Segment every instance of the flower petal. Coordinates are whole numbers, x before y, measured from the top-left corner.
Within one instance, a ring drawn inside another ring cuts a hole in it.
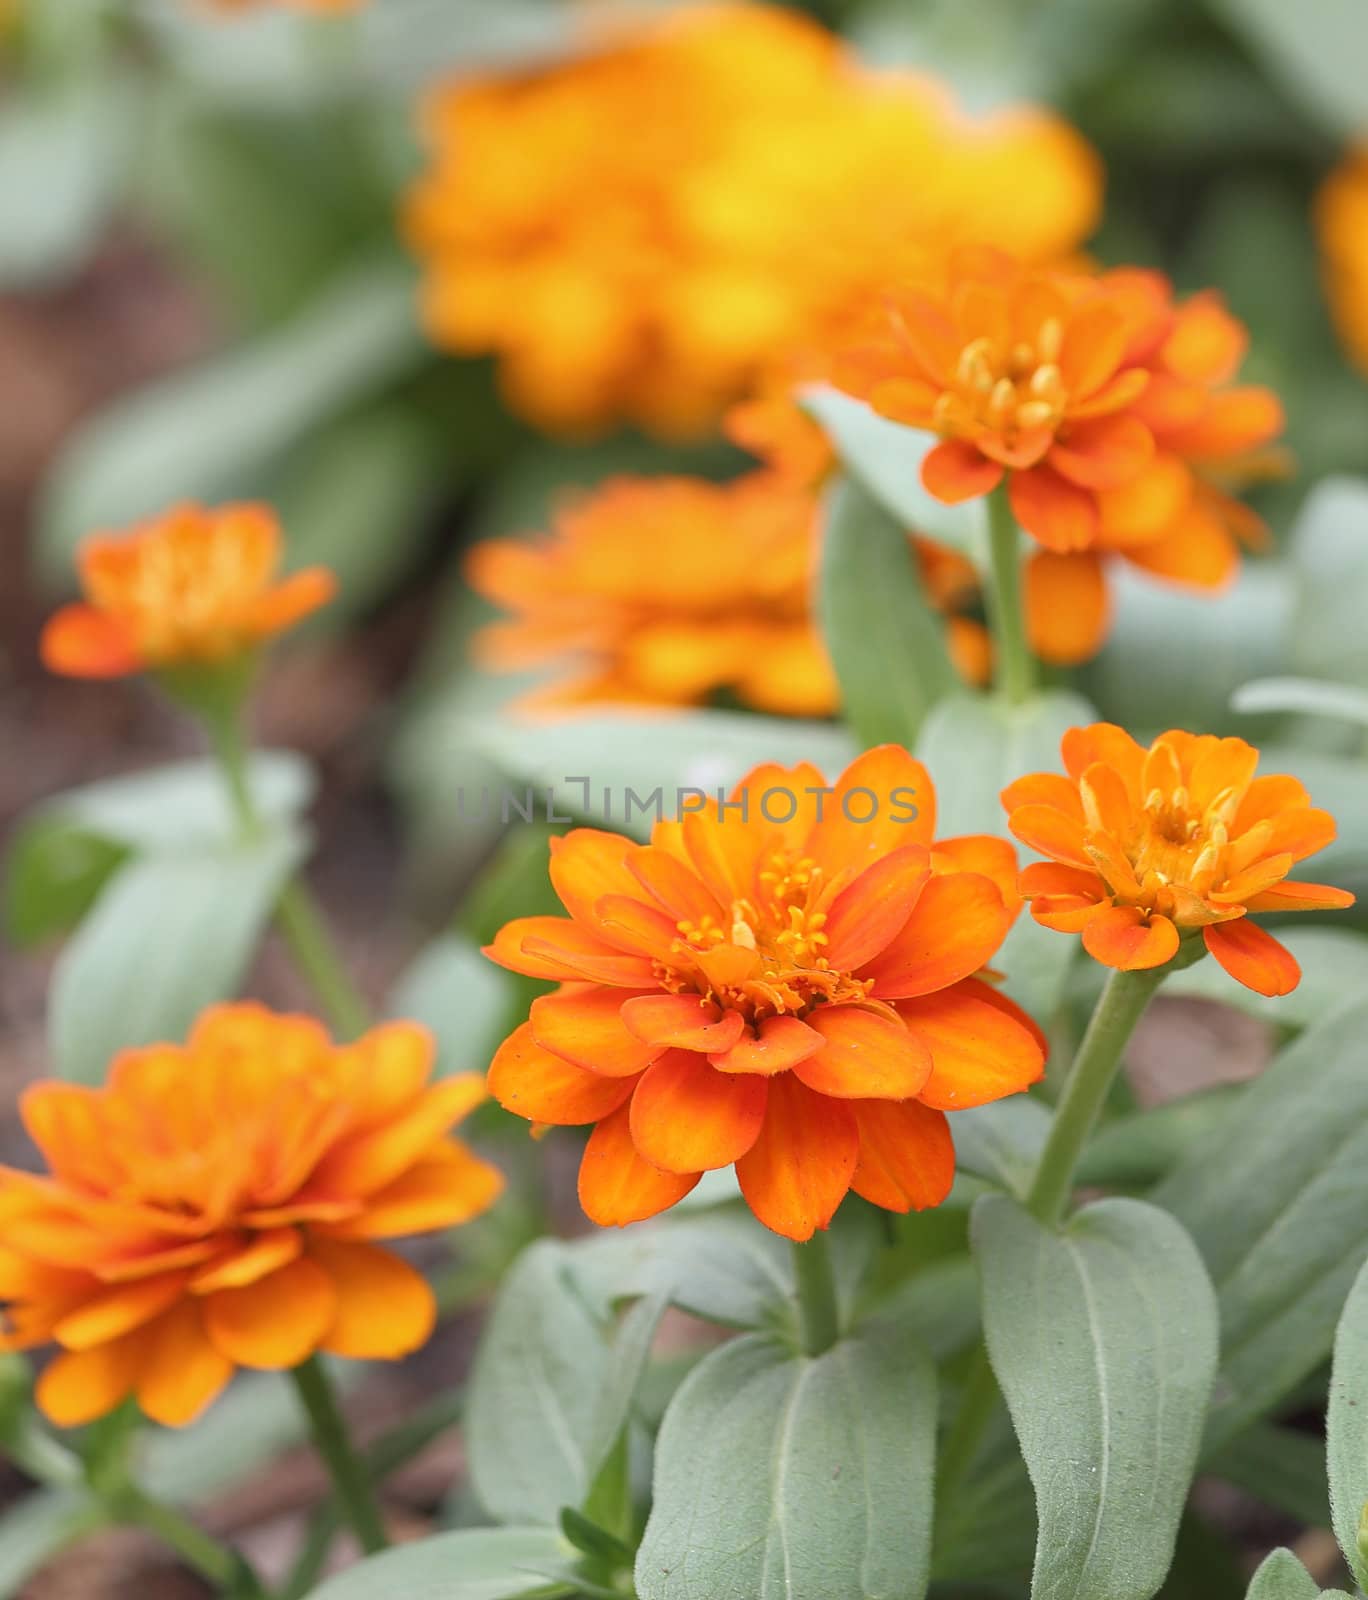
[[[929,1048],[933,1070],[917,1096],[924,1105],[947,1111],[981,1105],[1024,1090],[1044,1074],[1044,1050],[1030,1029],[1006,1010],[985,1001],[976,991],[983,986],[974,985],[973,990],[958,986],[933,995],[897,1002],[896,1009],[910,1030]]]
[[[655,993],[630,999],[622,1006],[622,1021],[635,1037],[653,1046],[703,1052],[724,1053],[739,1041],[745,1029],[745,1018],[736,1010],[723,1012],[714,1002],[696,994]]]
[[[1099,515],[1096,500],[1091,493],[1069,482],[1045,462],[1028,469],[1014,472],[1009,483],[1009,500],[1013,514],[1021,527],[1049,549],[1066,552],[1084,549],[1092,543],[1098,527]]]
[[[592,828],[577,828],[550,840],[549,876],[553,887],[570,916],[589,930],[597,928],[596,905],[606,894],[633,894],[638,885],[627,869],[626,858],[634,848],[633,840],[623,835]]]
[[[849,1188],[859,1155],[859,1134],[855,1114],[847,1103],[817,1095],[790,1073],[772,1079],[764,1124],[755,1143],[735,1166],[742,1193],[757,1219],[774,1231],[794,1240],[809,1239],[818,1228],[826,1228]]]
[[[657,1215],[687,1195],[697,1184],[702,1172],[690,1174],[667,1173],[651,1166],[637,1151],[630,1132],[629,1108],[625,1105],[598,1123],[588,1142],[580,1165],[578,1191],[581,1206],[588,1218],[600,1226],[622,1226]]]
[[[1081,823],[1083,819],[1082,805],[1076,782],[1062,774],[1048,772],[1025,775],[1001,790],[1000,801],[1009,814],[1022,806],[1037,805],[1048,806]]]
[[[68,1350],[81,1350],[108,1343],[149,1323],[183,1295],[189,1274],[182,1271],[146,1279],[104,1290],[61,1319],[53,1329],[53,1337]]]
[[[938,1205],[947,1197],[954,1182],[955,1154],[948,1120],[942,1112],[913,1101],[896,1102],[868,1101],[853,1103],[858,1128],[859,1156],[851,1187],[868,1202],[901,1214]]]
[[[199,1302],[184,1301],[161,1318],[147,1335],[136,1390],[139,1405],[149,1418],[166,1426],[183,1426],[195,1420],[219,1395],[231,1379],[235,1364],[213,1345],[206,1331]]]
[[[504,1108],[533,1122],[566,1125],[596,1122],[618,1108],[630,1095],[635,1078],[601,1075],[574,1064],[541,1046],[535,1038],[531,1023],[522,1024],[500,1047],[489,1069],[488,1084],[490,1092]]]
[[[758,1074],[767,1077],[791,1068],[824,1048],[823,1037],[796,1016],[777,1015],[763,1020],[754,1031],[749,1031],[727,1052],[708,1056],[710,1063],[722,1072]]]
[[[354,1217],[336,1223],[315,1225],[310,1237],[324,1236],[337,1239],[375,1239],[410,1235],[456,1226],[485,1211],[504,1189],[504,1177],[498,1169],[476,1156],[458,1141],[452,1140],[382,1190],[369,1197],[364,1210]]]
[[[129,675],[143,670],[145,665],[127,629],[111,616],[88,605],[74,604],[59,609],[46,623],[41,636],[40,651],[43,664],[51,672],[68,677],[102,679]]]
[[[1011,842],[996,835],[966,835],[937,842],[932,851],[932,868],[938,873],[970,872],[987,878],[996,884],[1008,909],[1020,909],[1019,877],[1020,873],[1016,848]]]
[[[1246,918],[1207,926],[1203,930],[1203,938],[1209,952],[1230,975],[1247,988],[1268,998],[1288,994],[1298,986],[1301,976],[1300,966],[1288,950],[1266,930]]]
[[[1069,776],[1077,781],[1086,769],[1098,762],[1115,767],[1121,774],[1133,799],[1138,803],[1141,797],[1141,775],[1147,753],[1126,730],[1114,724],[1101,722],[1067,730],[1061,741],[1061,752]]]
[[[1083,488],[1097,490],[1119,488],[1140,474],[1154,455],[1154,439],[1149,429],[1134,416],[1124,413],[1104,416],[1072,424],[1050,449],[1049,464],[1071,482]]]
[[[865,751],[842,772],[826,796],[820,816],[807,837],[803,852],[815,858],[832,877],[844,870],[861,871],[890,852],[911,844],[931,845],[936,819],[935,789],[925,766],[900,745],[886,744]]]
[[[1248,910],[1256,912],[1285,912],[1346,909],[1355,904],[1355,896],[1350,892],[1328,885],[1290,880],[1285,881],[1251,898],[1246,902]]]
[[[898,849],[867,867],[832,902],[822,929],[827,941],[825,955],[832,968],[839,971],[855,971],[883,950],[905,923],[931,873],[930,856],[924,845],[912,844]]]
[[[949,440],[938,443],[929,450],[923,459],[921,469],[921,483],[927,492],[942,503],[954,504],[989,494],[1002,482],[1005,467],[985,456],[972,444],[964,440]]]
[[[142,1364],[143,1341],[135,1334],[82,1351],[60,1353],[48,1364],[38,1378],[35,1389],[35,1401],[45,1416],[58,1428],[74,1428],[94,1421],[120,1406],[133,1390]]]
[[[770,1080],[758,1075],[721,1073],[697,1055],[683,1050],[670,1052],[654,1064],[640,1080],[630,1104],[630,1132],[639,1154],[654,1167],[681,1175],[723,1168],[737,1160],[754,1144],[764,1119]]]
[[[669,851],[656,845],[644,845],[632,850],[626,858],[627,867],[634,878],[674,920],[701,924],[708,916],[720,922],[723,915],[723,905],[692,869]]]
[[[228,1288],[244,1287],[277,1270],[299,1256],[302,1250],[302,1238],[297,1228],[285,1227],[266,1230],[249,1236],[243,1246],[211,1264],[191,1279],[189,1287],[192,1293],[201,1295]]]
[[[533,1037],[537,1044],[577,1066],[605,1077],[631,1076],[642,1072],[665,1046],[645,1043],[628,1029],[621,1015],[624,1003],[638,996],[627,996],[617,988],[567,986],[556,994],[538,997],[530,1007],[529,1021]]]
[[[794,1066],[795,1074],[815,1092],[841,1099],[906,1099],[918,1095],[933,1069],[930,1051],[924,1042],[900,1023],[887,1016],[852,1005],[819,1007],[808,1016],[808,1025],[823,1036],[827,1047]]]
[[[1100,557],[1095,552],[1083,551],[1064,553],[1048,550],[1033,551],[1024,568],[1024,600],[1029,639],[1033,650],[1045,660],[1058,665],[1071,665],[1086,661],[1099,651],[1107,635],[1111,614],[1110,597]]]
[[[934,875],[924,889],[910,918],[898,935],[860,975],[874,980],[873,996],[886,999],[910,997],[935,992],[980,970],[999,948],[1014,919],[1016,909],[1005,906],[995,883],[977,874]]]
[[[1160,577],[1206,590],[1219,589],[1231,581],[1239,570],[1240,560],[1238,545],[1221,521],[1199,505],[1194,504],[1180,514],[1174,525],[1159,538],[1129,548],[1123,553],[1131,563]]]
[[[359,1242],[314,1238],[309,1245],[311,1261],[321,1270],[331,1285],[334,1315],[321,1340],[321,1348],[335,1355],[357,1359],[396,1360],[421,1347],[429,1339],[437,1319],[436,1297],[426,1279],[414,1267],[387,1250]]]
[[[316,1166],[309,1184],[310,1193],[330,1197],[364,1197],[385,1187],[434,1148],[448,1130],[486,1097],[486,1081],[476,1074],[464,1074],[440,1080],[423,1094],[405,1114],[337,1142]]]
[[[1049,805],[1033,803],[1017,807],[1009,813],[1008,826],[1011,832],[1033,851],[1068,865],[1088,869],[1092,867],[1092,858],[1088,853],[1085,823]]]
[[[1180,941],[1177,928],[1168,917],[1156,914],[1148,915],[1136,906],[1110,906],[1091,916],[1083,929],[1083,944],[1088,953],[1104,965],[1123,971],[1144,970],[1163,965],[1177,953]]]
[[[642,957],[627,955],[566,917],[535,916],[515,919],[504,925],[483,953],[499,965],[529,977],[562,981],[584,978],[628,987],[647,988],[653,984],[652,964]]]
[[[229,1361],[242,1366],[267,1370],[284,1370],[300,1364],[317,1350],[336,1313],[337,1298],[328,1275],[314,1262],[303,1257],[245,1287],[220,1291],[202,1300],[205,1330],[215,1348]]]

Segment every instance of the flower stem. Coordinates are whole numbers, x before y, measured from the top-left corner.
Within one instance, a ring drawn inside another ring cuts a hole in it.
[[[276,922],[296,964],[312,986],[335,1033],[347,1040],[364,1032],[369,1025],[369,1011],[350,978],[328,930],[326,920],[306,884],[296,876],[282,891],[276,907]],[[248,783],[247,747],[237,715],[207,717],[206,725],[240,825],[248,839],[259,835],[263,826]]]
[[[294,1383],[311,1426],[314,1442],[331,1475],[341,1508],[367,1555],[388,1547],[380,1511],[364,1466],[354,1450],[329,1377],[318,1357],[311,1357],[293,1370]]]
[[[793,1257],[796,1283],[799,1331],[803,1353],[811,1357],[820,1356],[835,1343],[839,1335],[839,1314],[827,1235],[819,1230],[808,1241],[794,1244]]]
[[[1129,1037],[1168,969],[1164,967],[1140,971],[1112,971],[1090,1019],[1059,1102],[1025,1202],[1028,1210],[1050,1228],[1058,1225],[1070,1195],[1077,1163],[1113,1082]],[[997,1385],[984,1344],[980,1344],[963,1391],[960,1409],[941,1449],[937,1487],[938,1498],[948,1497],[969,1472],[996,1407]]]
[[[180,1556],[187,1566],[204,1578],[218,1591],[241,1596],[260,1596],[264,1592],[239,1555],[217,1541],[177,1510],[130,1485],[118,1495],[114,1508],[119,1521],[138,1526],[151,1533]]]
[[[990,567],[986,601],[997,650],[997,680],[1003,697],[1013,706],[1028,700],[1035,687],[1035,664],[1026,636],[1021,580],[1020,534],[1003,485],[992,492],[987,499]]]
[[[1057,1108],[1026,1200],[1027,1208],[1041,1221],[1052,1226],[1058,1222],[1071,1192],[1078,1159],[1109,1092],[1131,1033],[1164,976],[1164,967],[1138,971],[1112,971],[1091,1018]]]

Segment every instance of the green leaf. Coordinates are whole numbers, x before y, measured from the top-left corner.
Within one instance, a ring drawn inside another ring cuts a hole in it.
[[[1232,710],[1247,714],[1280,713],[1299,713],[1331,718],[1368,726],[1368,693],[1343,684],[1310,678],[1280,677],[1253,681],[1238,688],[1232,697]]]
[[[600,1399],[610,1372],[611,1345],[572,1278],[574,1256],[570,1246],[545,1238],[527,1248],[503,1282],[477,1351],[470,1378],[466,1435],[472,1486],[482,1506],[498,1520],[556,1525],[562,1506],[579,1506],[589,1490],[592,1466],[590,1455]]]
[[[1032,1181],[1051,1123],[1051,1113],[1045,1105],[1025,1094],[1017,1094],[996,1102],[955,1113],[951,1124],[958,1167],[996,1184],[1023,1199]]]
[[[1319,1435],[1261,1422],[1246,1430],[1204,1465],[1205,1472],[1222,1478],[1309,1528],[1330,1526],[1330,1508],[1326,1485],[1326,1453],[1324,1441]]]
[[[1231,1084],[1192,1094],[1108,1122],[1089,1140],[1079,1164],[1078,1180],[1081,1184],[1114,1187],[1147,1186],[1166,1176],[1197,1140],[1227,1117],[1244,1088]]]
[[[487,758],[516,780],[511,792],[511,805],[544,820],[562,820],[571,812],[597,826],[645,835],[655,817],[655,794],[665,817],[676,814],[679,790],[728,791],[751,767],[768,760],[786,765],[811,760],[828,778],[836,776],[857,752],[849,734],[832,724],[714,711],[662,715],[658,713],[585,715],[553,722],[527,722],[506,716],[478,719],[448,729],[448,736]],[[466,796],[467,809],[478,814],[482,798],[477,792]],[[556,816],[546,817],[546,789],[552,790]],[[499,807],[500,796],[490,794],[490,809]]]
[[[1346,1302],[1336,1332],[1326,1425],[1328,1479],[1334,1531],[1347,1562],[1361,1585],[1368,1581],[1368,1549],[1363,1534],[1363,1519],[1368,1507],[1368,1266],[1359,1273]]]
[[[1302,980],[1288,996],[1264,997],[1236,982],[1213,960],[1203,960],[1164,979],[1164,996],[1183,996],[1220,1001],[1250,1015],[1283,1027],[1304,1028],[1315,1024],[1361,999],[1363,975],[1368,969],[1368,935],[1348,928],[1313,926],[1278,926],[1277,936],[1302,967]]]
[[[137,97],[127,79],[107,68],[79,72],[58,84],[7,85],[5,102],[0,105],[0,288],[33,287],[77,269],[95,243],[117,201],[123,185],[125,164],[137,125]]]
[[[921,483],[921,462],[927,450],[937,442],[935,436],[886,420],[860,401],[831,388],[816,386],[803,392],[803,406],[824,428],[846,471],[906,532],[921,534],[977,560],[985,534],[982,509],[975,501],[950,506],[931,496]]]
[[[1213,0],[1214,6],[1274,78],[1323,129],[1334,136],[1347,138],[1360,132],[1368,120],[1368,85],[1364,80],[1363,17],[1357,0],[1302,0],[1294,9],[1274,0]]]
[[[622,1318],[613,1340],[611,1362],[593,1421],[588,1450],[591,1482],[604,1468],[628,1425],[638,1389],[643,1378],[657,1331],[670,1302],[668,1294],[658,1291],[637,1301]]]
[[[539,1587],[543,1571],[565,1561],[574,1552],[556,1529],[536,1526],[509,1526],[497,1528],[460,1530],[427,1538],[382,1552],[329,1579],[311,1593],[307,1600],[376,1600],[383,1595],[397,1600],[506,1600],[522,1591]]]
[[[1298,674],[1368,688],[1368,644],[1362,624],[1361,597],[1368,585],[1368,483],[1356,478],[1330,476],[1316,485],[1301,511],[1291,537],[1290,552],[1296,597],[1289,648],[1290,663]],[[1365,112],[1368,116],[1368,89],[1364,93]]]
[[[1343,1590],[1321,1590],[1292,1551],[1284,1548],[1273,1551],[1260,1566],[1250,1583],[1245,1600],[1351,1600]]]
[[[152,514],[177,499],[208,500],[260,493],[271,469],[316,427],[420,363],[426,351],[415,324],[411,270],[386,257],[349,268],[292,321],[252,344],[147,388],[98,415],[74,435],[47,481],[39,510],[37,557],[42,580],[54,587],[68,583],[72,557],[81,539],[96,527],[121,526]]]
[[[1010,1199],[988,1196],[975,1208],[972,1234],[982,1277],[985,1337],[1036,1492],[1039,1526],[1031,1594],[1041,1600],[1150,1600],[1163,1583],[1197,1458],[1203,1416],[1217,1364],[1217,1305],[1193,1241],[1171,1217],[1144,1202],[1113,1198],[1082,1209],[1059,1234],[1044,1227]]]
[[[919,1600],[927,1588],[931,1526],[931,1478],[935,1428],[935,1374],[929,1358],[895,1325],[871,1325],[814,1360],[795,1357],[767,1336],[745,1335],[708,1356],[686,1379],[667,1410],[657,1444],[653,1508],[637,1558],[636,1584],[641,1600],[864,1600],[879,1594]]]
[[[447,934],[432,942],[402,975],[390,997],[386,1010],[392,1017],[412,1019],[430,1028],[438,1044],[438,1076],[469,1072],[485,1072],[506,1031],[512,988],[507,975],[484,957],[472,942],[458,934]]]
[[[182,1038],[202,1008],[236,992],[284,883],[305,854],[299,834],[279,832],[249,844],[135,859],[119,870],[59,958],[52,985],[49,1026],[54,1067],[62,1077],[88,1085],[101,1082],[110,1059],[122,1048]]]
[[[1365,1254],[1362,1219],[1368,1207],[1368,1075],[1363,1072],[1363,1040],[1368,1008],[1362,1003],[1304,1031],[1232,1104],[1229,1113],[1200,1138],[1151,1198],[1178,1218],[1195,1238],[1217,1289],[1222,1325],[1222,1365],[1207,1430],[1207,1451],[1219,1450],[1250,1424],[1266,1414],[1329,1355],[1339,1312]]]
[[[946,698],[934,708],[922,728],[916,752],[927,765],[937,792],[938,836],[984,833],[1010,838],[999,793],[1008,783],[1030,772],[1060,769],[1059,740],[1070,726],[1092,723],[1097,716],[1091,704],[1076,695],[1056,691],[1042,694],[1015,708],[994,697],[964,693]],[[1006,991],[1039,1019],[1048,1020],[1062,1003],[1066,974],[1075,954],[1077,941],[1044,928],[1025,915],[1019,918],[993,963],[1006,974]]]
[[[820,609],[824,636],[840,684],[845,716],[862,747],[889,742],[910,746],[928,711],[957,682],[947,654],[944,627],[927,602],[907,533],[853,480],[838,481],[829,500],[822,550]]]
[[[1221,593],[1191,590],[1156,580],[1124,566],[1111,580],[1116,612],[1104,651],[1080,674],[1084,688],[1106,717],[1138,732],[1179,726],[1219,732],[1229,729],[1248,733],[1229,710],[1231,696],[1244,682],[1283,671],[1292,623],[1292,587],[1285,564],[1271,561],[1245,567],[1237,581]]]
[[[111,876],[127,858],[127,848],[82,829],[56,814],[32,818],[22,829],[11,850],[5,878],[4,925],[9,937],[20,946],[32,945],[74,927],[88,911]]]
[[[27,1494],[0,1515],[0,1600],[10,1600],[19,1595],[34,1572],[66,1547],[103,1525],[106,1518],[85,1493],[63,1490]]]

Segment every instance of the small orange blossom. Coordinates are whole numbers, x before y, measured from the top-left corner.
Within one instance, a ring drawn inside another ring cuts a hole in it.
[[[758,766],[728,799],[656,824],[649,846],[598,830],[579,829],[554,842],[550,877],[569,915],[522,918],[503,927],[487,954],[510,970],[560,983],[498,1051],[489,1073],[490,1090],[505,1107],[539,1124],[595,1124],[580,1169],[580,1203],[595,1222],[621,1225],[653,1215],[687,1195],[704,1171],[734,1165],[743,1195],[763,1224],[795,1240],[826,1227],[848,1189],[897,1213],[939,1204],[954,1180],[954,1149],[945,1113],[1015,1094],[1041,1076],[1044,1054],[1038,1030],[983,974],[1018,912],[1014,850],[1000,838],[964,837],[934,843],[935,794],[924,768],[900,747],[882,746],[862,755],[828,788],[815,767]]]
[[[186,503],[122,535],[101,535],[85,541],[77,561],[86,602],[61,608],[47,623],[40,643],[44,662],[54,672],[74,677],[109,678],[157,669],[224,664],[245,656],[265,639],[289,627],[333,597],[336,580],[323,568],[309,568],[277,582],[276,574],[281,558],[281,532],[275,515],[266,505],[232,504],[212,510]]]
[[[1068,777],[1047,772],[1023,777],[1002,792],[1012,833],[1051,860],[1026,867],[1020,882],[1036,922],[1063,932],[1081,932],[1084,946],[1098,962],[1124,971],[1160,967],[1178,954],[1181,938],[1200,930],[1207,949],[1237,981],[1265,996],[1289,993],[1301,979],[1297,962],[1275,938],[1251,920],[1250,913],[1340,909],[1353,904],[1353,896],[1335,887],[1289,880],[1294,864],[1334,840],[1336,824],[1327,812],[1313,808],[1301,782],[1287,775],[1255,776],[1259,752],[1241,739],[1167,731],[1147,751],[1119,726],[1103,723],[1068,731],[1061,746]]]
[[[1315,216],[1325,290],[1338,332],[1353,362],[1368,371],[1368,148],[1360,146],[1350,150],[1325,180],[1316,197]]]
[[[183,1046],[157,1045],[120,1054],[103,1089],[42,1082],[23,1096],[23,1121],[48,1164],[46,1176],[0,1168],[0,1301],[5,1302],[0,1349],[62,1346],[37,1383],[37,1403],[58,1426],[76,1426],[100,1417],[133,1395],[146,1415],[171,1426],[187,1423],[215,1398],[237,1367],[289,1369],[320,1350],[363,1359],[397,1359],[426,1341],[436,1316],[432,1291],[418,1272],[374,1241],[456,1225],[487,1208],[501,1189],[502,1177],[447,1133],[486,1093],[474,1074],[429,1085],[434,1045],[425,1030],[402,1021],[378,1027],[350,1046],[334,1047],[318,1023],[240,1003],[206,1011]]]

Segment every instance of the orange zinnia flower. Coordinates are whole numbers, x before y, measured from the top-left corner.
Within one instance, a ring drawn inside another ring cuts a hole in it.
[[[1321,253],[1325,289],[1336,327],[1352,359],[1360,367],[1368,370],[1368,147],[1351,150],[1325,181],[1316,199],[1315,220]]]
[[[476,547],[467,566],[471,583],[514,616],[485,630],[477,646],[485,663],[504,670],[578,656],[586,670],[580,677],[531,698],[530,704],[561,706],[603,701],[693,704],[724,688],[757,708],[793,715],[829,715],[838,705],[836,681],[809,611],[812,571],[817,555],[817,505],[811,492],[786,487],[769,474],[755,473],[725,485],[691,478],[615,479],[563,506],[544,541],[495,540]]]
[[[771,1229],[798,1240],[826,1227],[848,1189],[894,1212],[943,1201],[954,1178],[954,1150],[945,1114],[1026,1089],[1043,1072],[1043,1042],[1030,1020],[982,976],[1019,910],[1013,848],[998,838],[966,837],[934,843],[935,795],[925,769],[900,747],[882,746],[858,758],[830,789],[813,766],[756,768],[729,798],[656,825],[649,845],[586,828],[554,841],[550,877],[570,917],[527,917],[505,925],[487,954],[513,971],[560,983],[500,1049],[490,1069],[490,1090],[505,1107],[539,1124],[595,1124],[580,1169],[580,1203],[600,1225],[624,1224],[656,1214],[689,1193],[704,1171],[733,1165],[752,1212]]]
[[[781,6],[722,3],[678,7],[634,24],[571,60],[522,74],[452,82],[433,95],[424,123],[432,161],[409,200],[408,233],[427,270],[422,309],[433,340],[458,352],[494,352],[510,404],[545,427],[574,432],[631,421],[672,436],[705,430],[774,363],[827,338],[830,322],[866,297],[870,269],[951,238],[982,238],[1044,260],[1076,246],[1096,221],[1102,179],[1096,158],[1073,131],[1049,114],[1022,109],[975,123],[957,113],[935,87],[903,75],[865,71],[823,27]]]
[[[1068,731],[1061,746],[1068,777],[1044,772],[1022,778],[1002,792],[1013,834],[1051,860],[1026,867],[1020,882],[1036,922],[1063,932],[1081,932],[1085,949],[1101,963],[1125,971],[1163,966],[1199,928],[1207,949],[1237,981],[1265,996],[1287,994],[1299,983],[1300,969],[1288,951],[1251,919],[1249,913],[1339,909],[1353,904],[1353,896],[1337,888],[1287,879],[1295,863],[1333,841],[1337,829],[1329,813],[1313,808],[1301,782],[1286,775],[1255,776],[1259,752],[1242,740],[1169,731],[1146,750],[1118,726],[1104,723]]]
[[[186,503],[125,534],[91,538],[82,547],[77,564],[87,603],[64,607],[49,620],[40,643],[45,664],[54,672],[74,677],[107,678],[160,669],[221,665],[234,661],[327,602],[335,591],[335,580],[327,570],[313,567],[276,582],[281,555],[281,531],[270,508],[252,504],[229,505],[213,510]]]
[[[206,1011],[184,1047],[163,1045],[127,1051],[115,1059],[106,1088],[40,1083],[23,1096],[23,1121],[47,1162],[47,1176],[0,1168],[0,1299],[6,1303],[0,1350],[25,1349],[55,1341],[63,1349],[38,1380],[37,1403],[60,1427],[88,1423],[133,1396],[147,1415],[170,1426],[189,1422],[218,1395],[237,1367],[285,1370],[321,1351],[363,1359],[397,1359],[426,1341],[436,1316],[432,1292],[419,1272],[372,1241],[453,1226],[487,1208],[501,1189],[502,1177],[447,1133],[485,1095],[474,1074],[429,1085],[434,1045],[424,1029],[401,1021],[376,1028],[351,1046],[334,1047],[318,1023],[240,1003]]]

